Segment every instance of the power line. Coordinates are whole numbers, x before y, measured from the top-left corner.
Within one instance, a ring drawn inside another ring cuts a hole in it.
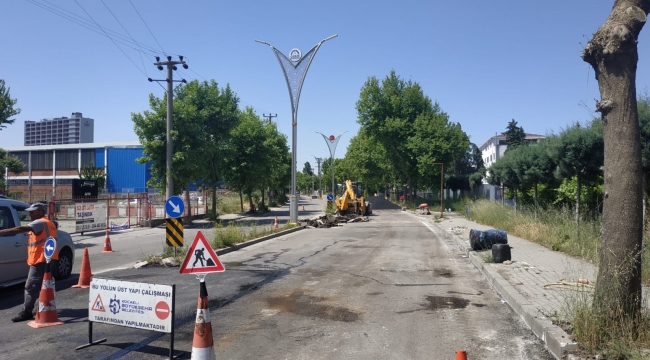
[[[157,39],[144,20],[135,6],[132,2],[131,0],[129,0],[129,1],[136,12],[145,26],[148,30],[152,36],[163,52],[163,54],[167,55],[166,53]]]
[[[148,77],[135,63],[123,50],[111,37],[106,34],[106,35],[114,44],[131,62],[145,77]],[[97,26],[101,28],[99,25],[82,6],[77,0],[74,0],[77,4],[88,16]]]
[[[115,15],[106,4],[103,0],[101,0],[102,3],[107,9],[128,35],[133,41],[133,42],[137,44],[140,49],[142,50],[142,48],[139,44],[128,31]],[[148,76],[144,62],[142,56],[143,51],[141,51],[139,55],[140,55],[141,60],[145,74],[145,76]]]
[[[131,48],[137,51],[141,51],[123,43],[127,42],[131,45],[143,46],[147,51],[153,54],[158,54],[157,50],[143,43],[136,42],[135,44],[123,35],[110,29],[92,23],[86,19],[76,14],[46,0],[42,0],[46,3],[50,5],[50,6],[39,2],[35,0],[27,0],[27,1],[48,11],[65,19],[75,23],[90,30],[103,36],[109,37],[113,36],[119,39],[115,39],[122,44]],[[109,35],[108,33],[112,33],[114,35]]]

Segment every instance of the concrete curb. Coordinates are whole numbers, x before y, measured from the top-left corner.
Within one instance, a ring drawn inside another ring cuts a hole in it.
[[[463,240],[458,235],[445,231],[437,222],[432,222],[436,229],[441,230],[437,235],[449,239],[453,239],[460,250],[468,257],[470,261],[484,276],[488,282],[497,292],[521,318],[533,332],[533,333],[545,343],[550,353],[559,360],[563,358],[566,353],[578,350],[578,344],[570,341],[570,337],[564,330],[547,319],[538,316],[536,308],[519,293],[519,291],[490,266],[486,266],[479,254],[474,251],[470,251],[469,240]]]
[[[275,238],[280,236],[289,234],[306,228],[303,226],[298,226],[298,227],[272,234],[268,235],[241,243],[231,246],[231,247],[219,249],[215,251],[217,255],[221,255],[229,253],[261,242]]]

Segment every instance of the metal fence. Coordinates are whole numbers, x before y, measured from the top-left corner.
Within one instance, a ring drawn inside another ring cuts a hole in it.
[[[101,195],[96,199],[76,199],[72,198],[62,199],[50,197],[48,216],[59,223],[59,228],[70,233],[82,233],[86,232],[124,229],[141,226],[148,220],[165,218],[167,214],[165,208],[165,199],[163,195],[144,193],[128,194],[110,194]],[[207,202],[198,197],[191,198],[189,205],[183,197],[185,205],[185,215],[192,215],[205,214],[207,210]]]

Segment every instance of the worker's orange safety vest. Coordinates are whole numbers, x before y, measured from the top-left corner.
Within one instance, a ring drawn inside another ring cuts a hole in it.
[[[33,231],[29,231],[27,264],[32,266],[46,261],[44,253],[44,246],[47,238],[52,237],[56,239],[57,237],[57,229],[53,222],[44,217],[38,220],[44,223],[44,228],[40,235],[36,235]],[[56,249],[51,259],[58,260],[58,249]]]

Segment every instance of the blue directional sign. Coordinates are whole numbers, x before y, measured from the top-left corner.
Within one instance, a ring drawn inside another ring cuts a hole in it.
[[[333,193],[332,195],[331,193],[327,195],[327,200],[329,201],[333,201],[334,199]]]
[[[166,212],[169,218],[177,218],[182,216],[184,212],[184,204],[182,199],[178,196],[172,196],[166,200]]]
[[[56,249],[56,241],[53,237],[49,237],[48,239],[47,237],[44,247],[44,251],[45,257],[47,262],[49,262],[52,256],[53,256]]]

